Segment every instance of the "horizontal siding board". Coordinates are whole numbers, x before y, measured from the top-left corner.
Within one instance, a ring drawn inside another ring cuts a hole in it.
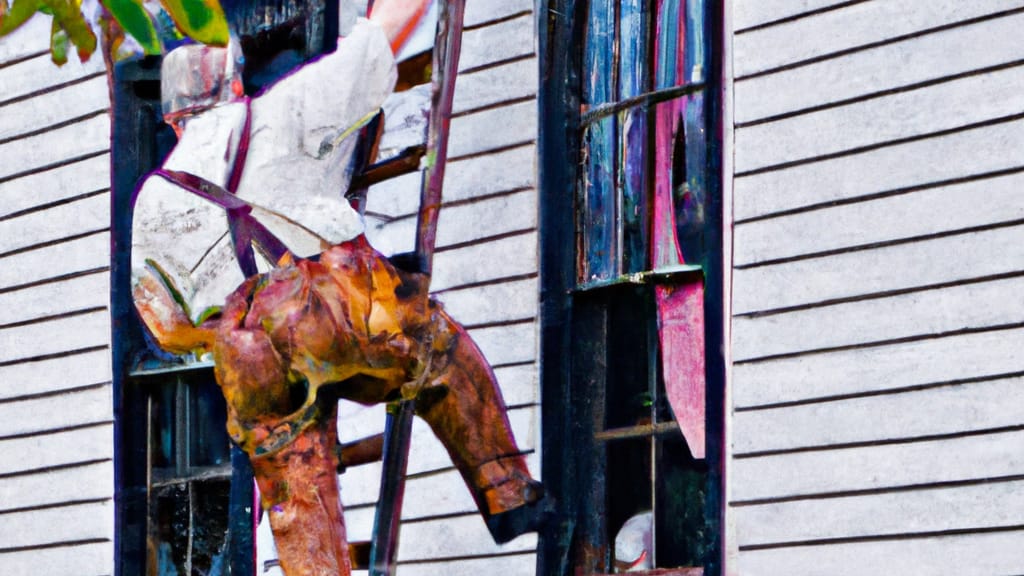
[[[0,462],[0,475],[58,466],[78,462],[113,458],[113,428],[110,423],[98,426],[53,434],[0,441],[0,450],[5,456]],[[0,510],[17,505],[20,499],[0,499]],[[78,498],[81,497],[72,491],[65,494]]]
[[[0,221],[0,254],[43,243],[56,241],[66,237],[110,228],[110,193],[104,193],[11,219]]]
[[[1018,426],[1024,423],[1024,402],[1008,400],[1020,397],[1024,378],[1015,377],[998,380],[952,385],[929,389],[803,405],[738,412],[733,417],[734,440],[733,446],[735,455],[847,444],[899,440]]]
[[[0,183],[0,217],[27,210],[47,204],[63,201],[86,193],[110,188],[110,154],[102,154],[88,159]]]
[[[79,315],[53,319],[27,325],[21,325],[10,328],[0,329],[0,362],[8,362],[20,359],[109,344],[110,340],[110,316],[106,309],[99,311]]]
[[[740,0],[731,4],[732,10],[733,29],[739,31],[751,27],[764,25],[785,18],[793,18],[817,10],[842,3],[846,0]]]
[[[501,152],[449,162],[446,170],[444,194],[444,201],[448,202],[467,199],[496,193],[535,187],[536,183],[536,162],[537,150],[534,143]]]
[[[1024,531],[1003,532],[893,540],[876,542],[863,542],[743,552],[738,558],[737,573],[745,575],[828,576],[862,576],[866,574],[898,574],[902,576],[933,576],[937,574],[955,574],[959,576],[982,576],[1024,574]]]
[[[109,385],[75,392],[70,392],[57,397],[49,397],[11,402],[0,403],[0,438],[16,435],[25,435],[52,430],[58,430],[73,426],[106,422],[112,420],[112,393]]]
[[[1024,121],[1016,120],[925,139],[773,171],[735,178],[735,218],[739,221],[804,207],[927,185],[1004,170],[1020,168],[1022,164],[1020,157],[1005,151],[1024,148]]]
[[[512,276],[535,273],[537,269],[537,233],[527,233],[454,250],[446,251],[435,254],[431,290],[438,291],[473,283],[485,282]]]
[[[58,128],[36,135],[0,144],[0,157],[4,158],[4,162],[0,165],[0,179],[76,157],[109,149],[110,121],[108,115],[99,115],[84,121]]]
[[[487,26],[464,32],[462,39],[459,67],[460,72],[510,59],[534,54],[535,38],[534,16],[530,13],[518,17]]]
[[[104,349],[82,354],[77,354],[27,362],[22,362],[0,366],[0,400],[38,394],[55,392],[66,389],[111,381],[111,365],[110,350]]]
[[[1024,482],[1008,482],[988,485],[934,489],[911,492],[837,498],[823,501],[799,501],[735,508],[739,547],[822,539],[878,536],[1015,526],[1021,525],[1020,510],[1024,509]]]
[[[52,126],[92,114],[103,113],[110,105],[105,76],[99,76],[86,82],[51,91],[22,101],[0,106],[0,141],[11,139]]]
[[[1024,13],[946,30],[820,62],[735,82],[734,122],[743,123],[872,94],[1017,61],[1024,58],[1024,47],[1016,40],[1024,23]]]
[[[483,353],[489,364],[494,365],[533,361],[536,357],[537,349],[537,326],[533,321],[528,323],[471,329],[469,333],[473,340]]]
[[[735,135],[735,169],[740,173],[907,138],[929,134],[1019,113],[1024,107],[1024,96],[1018,88],[1024,84],[1024,65],[1004,70],[968,77],[909,91],[749,127],[737,128]]]
[[[534,0],[506,0],[502,2],[471,2],[466,4],[464,16],[464,25],[468,27],[475,26],[501,19],[523,12],[532,11],[534,6]]]
[[[109,502],[82,504],[5,515],[0,525],[0,546],[12,548],[98,538],[113,539],[113,503]]]
[[[536,140],[538,131],[538,116],[537,103],[533,100],[478,112],[453,118],[450,125],[448,155],[453,158],[475,154]]]
[[[483,196],[534,187],[536,182],[536,148],[533,143],[496,153],[459,159],[448,163],[445,175],[443,202],[463,201]],[[380,183],[371,188],[368,194],[367,207],[368,212],[394,217],[405,216],[417,213],[419,208],[421,173],[413,173]]]
[[[538,89],[538,72],[539,64],[537,58],[529,58],[467,74],[458,76],[453,105],[453,113],[460,113],[470,110],[493,105],[512,100],[535,96]]]
[[[507,406],[517,406],[539,403],[539,369],[537,364],[532,363],[521,365],[501,367],[493,370],[497,379]]]
[[[890,0],[876,0],[852,5],[846,7],[736,36],[733,44],[735,73],[738,77],[843,51],[1006,10],[1024,5],[1018,0],[977,0],[973,2],[963,2],[959,0],[935,0],[925,3]],[[804,41],[794,41],[795,37]]]
[[[538,304],[538,279],[532,278],[462,290],[452,290],[438,296],[450,315],[464,325],[472,325],[536,317]]]
[[[478,576],[482,574],[500,574],[504,576],[536,576],[536,554],[528,553],[502,556],[498,557],[445,560],[437,562],[427,562],[411,564],[399,564],[396,572],[402,576],[434,576],[441,573],[447,576]]]
[[[68,311],[73,311],[110,305],[110,275],[106,272],[99,272],[64,281],[26,289],[0,293],[0,325],[27,321]]]
[[[0,65],[38,52],[48,50],[52,18],[38,14],[7,36],[0,43]],[[70,55],[69,60],[75,57]],[[1,96],[5,92],[0,92]]]
[[[915,192],[739,224],[734,227],[734,264],[741,266],[775,259],[788,258],[879,243],[888,242],[1014,221],[1024,219],[1024,195],[1019,193],[1024,186],[1024,172],[997,177],[981,179],[961,184],[921,190]]]
[[[436,240],[438,249],[480,240],[493,236],[536,228],[537,219],[537,196],[535,191],[526,190],[505,196],[496,197],[471,203],[444,207],[439,214]],[[372,233],[369,239],[381,250],[394,252],[411,248],[415,238],[417,218],[407,217],[399,220],[380,223]]]
[[[815,398],[866,393],[969,379],[989,378],[1000,375],[1024,372],[1024,329],[1011,329],[944,337],[866,348],[861,348],[734,365],[732,384],[734,407],[746,408],[782,402],[807,401]]]
[[[7,289],[31,283],[106,267],[110,265],[110,233],[104,232],[93,235],[16,254],[0,259],[0,263],[4,268],[6,274],[0,275],[0,290]]]
[[[734,313],[740,314],[808,304],[898,290],[910,289],[1020,271],[1024,258],[1024,227],[1014,226],[848,253],[734,271]]]
[[[70,55],[66,64],[58,66],[53,63],[49,54],[42,54],[33,58],[27,59],[4,68],[4,84],[0,94],[0,103],[13,99],[46,91],[51,88],[104,72],[104,61],[99,54],[83,63],[78,60],[77,55]],[[41,94],[38,99],[45,101]],[[102,93],[106,95],[105,88]]]
[[[525,534],[504,545],[495,544],[479,513],[460,517],[423,522],[403,523],[398,554],[399,562],[413,560],[475,556],[535,550],[537,545],[537,535],[533,533]]]
[[[1024,475],[1024,431],[1009,432],[903,444],[786,454],[734,460],[730,466],[731,500],[735,502],[775,498],[787,498],[830,493],[871,490],[941,483],[984,480],[990,478]]]
[[[73,500],[95,500],[112,497],[114,493],[114,463],[109,461],[68,467],[26,475],[19,475],[0,478],[0,508],[7,510],[23,508],[58,505]],[[0,522],[4,521],[4,515],[0,513]]]
[[[762,317],[733,319],[733,356],[736,362],[767,356],[854,345],[1011,324],[1024,324],[1024,288],[1024,277],[1004,280],[969,284],[884,298],[853,302]],[[816,328],[826,325],[831,327],[826,332]]]
[[[7,574],[45,574],[49,576],[81,576],[86,573],[95,574],[112,574],[114,570],[113,561],[113,547],[111,543],[89,543],[89,544],[10,553],[0,553],[0,570]]]

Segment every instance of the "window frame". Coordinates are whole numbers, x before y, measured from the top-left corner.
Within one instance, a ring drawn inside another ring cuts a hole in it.
[[[592,393],[609,375],[602,362],[593,360],[607,353],[607,324],[600,310],[588,309],[580,294],[604,291],[619,280],[589,283],[582,292],[578,284],[576,219],[581,173],[585,171],[582,149],[584,118],[599,113],[616,112],[639,101],[652,104],[666,96],[678,96],[688,91],[684,86],[660,90],[583,111],[585,31],[589,4],[584,0],[542,0],[539,12],[540,77],[540,119],[539,153],[541,309],[542,465],[544,481],[558,502],[553,521],[543,530],[538,547],[538,574],[566,575],[574,573],[576,560],[606,544],[586,516],[594,504],[587,490],[602,473],[602,458],[595,456],[594,423],[603,417]],[[707,485],[705,516],[708,528],[715,531],[717,546],[702,571],[709,576],[721,574],[723,547],[724,396],[725,364],[721,347],[725,327],[722,246],[722,74],[723,2],[705,0],[708,67],[705,71],[708,163],[708,218],[705,228],[708,257],[703,267],[704,281],[706,400],[705,406]],[[650,283],[652,273],[632,279]],[[682,573],[660,569],[649,574]]]

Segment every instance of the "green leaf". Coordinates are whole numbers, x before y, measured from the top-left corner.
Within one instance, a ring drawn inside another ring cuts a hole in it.
[[[14,0],[12,5],[8,0],[0,0],[0,36],[3,36],[15,30],[31,18],[40,7],[39,0]]]
[[[81,12],[80,0],[43,0],[53,15],[53,31],[51,37],[51,52],[54,62],[60,64],[67,61],[67,39],[76,46],[80,60],[84,61],[88,59],[97,48],[97,39],[90,25]],[[67,37],[62,47],[55,43],[62,41],[57,37],[58,29]],[[58,50],[63,50],[63,54],[58,55]]]
[[[174,21],[176,25],[185,35],[205,44],[219,46],[227,45],[229,38],[229,30],[227,21],[222,8],[218,0],[160,0],[160,3]]]
[[[161,44],[150,16],[143,6],[141,0],[104,0],[104,4],[108,10],[114,17],[121,27],[141,45],[146,54],[160,54],[162,50]]]
[[[50,46],[51,52],[51,58],[54,63],[60,66],[66,63],[68,59],[67,54],[68,48],[70,44],[70,39],[67,33],[59,24],[56,18],[52,21]]]

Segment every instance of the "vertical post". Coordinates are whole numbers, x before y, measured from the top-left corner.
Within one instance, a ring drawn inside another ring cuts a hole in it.
[[[369,569],[370,576],[391,576],[395,574],[402,507],[414,410],[414,403],[411,399],[388,405],[388,411],[384,442],[382,478],[375,518]]]

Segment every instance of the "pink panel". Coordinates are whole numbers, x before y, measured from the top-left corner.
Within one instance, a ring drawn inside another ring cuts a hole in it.
[[[705,458],[705,343],[704,320],[704,289],[702,280],[695,280],[680,284],[655,286],[656,291],[663,370],[666,393],[676,419],[692,453],[695,458]]]

